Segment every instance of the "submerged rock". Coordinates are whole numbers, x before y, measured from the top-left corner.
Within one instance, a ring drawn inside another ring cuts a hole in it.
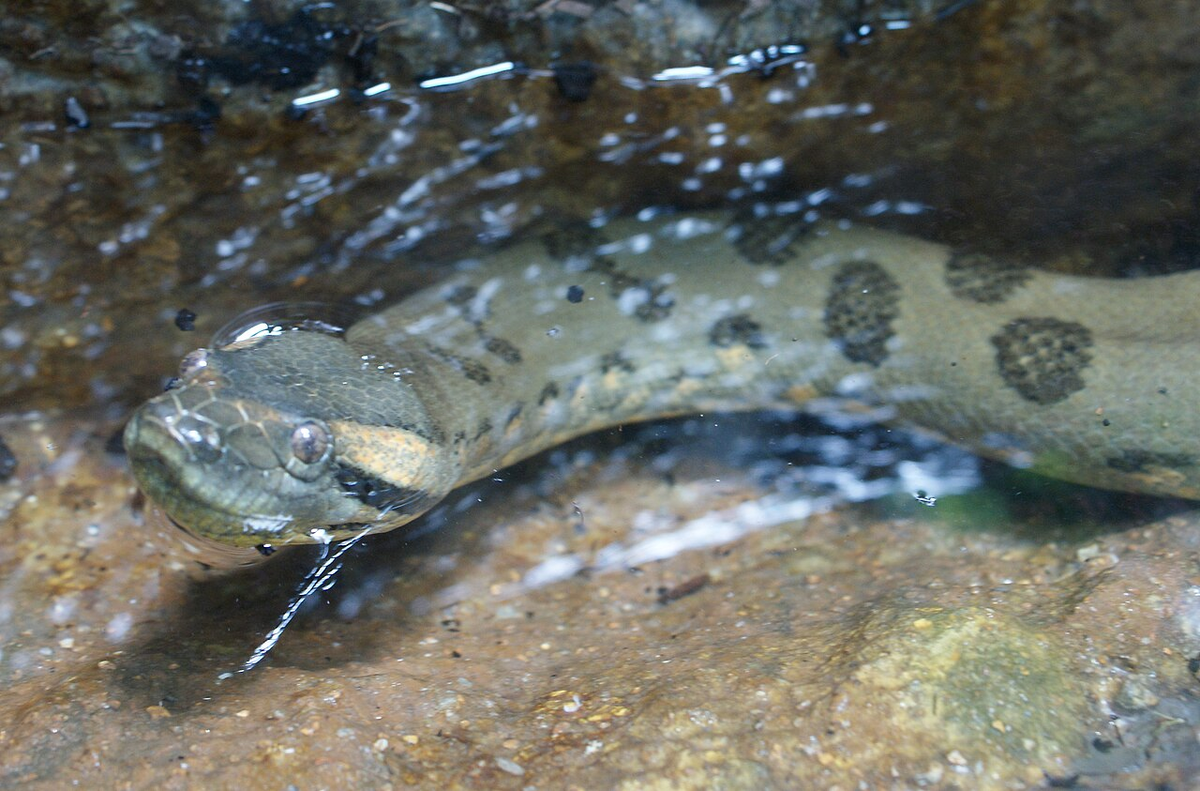
[[[0,704],[4,783],[52,789],[73,781],[264,788],[284,777],[298,786],[569,787],[586,771],[589,786],[786,788],[873,785],[1019,789],[1092,776],[1110,788],[1186,782],[1196,772],[1196,579],[1182,557],[1195,552],[1195,516],[1172,516],[1150,524],[1126,507],[1149,502],[1102,496],[1123,530],[1049,529],[1043,515],[1011,515],[1004,527],[979,527],[986,508],[970,494],[889,519],[856,507],[728,537],[740,518],[779,499],[694,445],[673,450],[670,481],[653,472],[655,454],[638,463],[576,447],[577,455],[536,460],[513,472],[510,483],[475,484],[431,516],[445,525],[421,538],[383,535],[353,550],[324,603],[300,617],[260,668],[231,677],[278,615],[312,558],[300,550],[240,571],[207,570],[173,527],[143,523],[124,469],[103,451],[102,425],[57,420],[5,431],[23,463],[2,552],[5,599]],[[726,540],[635,566],[601,563],[620,548],[688,537],[712,523]],[[1099,495],[1070,489],[1054,494],[1096,507]]]

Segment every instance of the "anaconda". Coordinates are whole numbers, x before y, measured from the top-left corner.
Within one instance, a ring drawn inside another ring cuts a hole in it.
[[[614,222],[599,228],[580,222],[510,247],[336,334],[294,328],[186,356],[178,385],[140,407],[127,426],[125,441],[135,478],[174,520],[194,533],[234,545],[280,545],[398,527],[418,517],[455,488],[578,435],[613,425],[689,413],[802,406],[814,398],[842,398],[886,407],[898,422],[924,427],[970,449],[1058,478],[1105,488],[1200,499],[1200,365],[1200,272],[1124,281],[1053,274],[985,255],[844,223],[807,225],[792,217],[733,218],[706,214]]]

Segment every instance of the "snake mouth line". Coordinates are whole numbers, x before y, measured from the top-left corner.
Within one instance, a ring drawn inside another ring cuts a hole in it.
[[[172,517],[161,508],[155,508],[156,516],[174,528],[178,544],[195,561],[207,569],[230,569],[256,565],[264,561],[272,553],[256,547],[239,546],[198,533],[188,528]]]

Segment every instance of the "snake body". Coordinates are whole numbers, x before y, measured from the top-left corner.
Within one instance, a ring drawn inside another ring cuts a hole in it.
[[[582,433],[633,421],[705,411],[800,407],[816,398],[839,398],[881,406],[901,422],[934,430],[956,444],[1059,478],[1100,487],[1200,499],[1200,416],[1197,411],[1200,272],[1124,281],[1062,276],[909,237],[843,224],[806,225],[795,217],[706,214],[614,222],[599,228],[569,224],[464,267],[444,282],[352,325],[342,336],[297,328],[193,353],[185,359],[179,384],[141,407],[128,423],[124,438],[136,479],[175,521],[195,533],[233,545],[280,545],[398,527],[429,509],[452,489]]]

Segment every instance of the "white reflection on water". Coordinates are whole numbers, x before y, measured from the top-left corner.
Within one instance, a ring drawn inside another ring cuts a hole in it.
[[[421,89],[434,91],[458,89],[478,80],[505,74],[512,71],[516,68],[516,64],[510,61],[489,65],[454,75],[423,80],[418,85]]]

